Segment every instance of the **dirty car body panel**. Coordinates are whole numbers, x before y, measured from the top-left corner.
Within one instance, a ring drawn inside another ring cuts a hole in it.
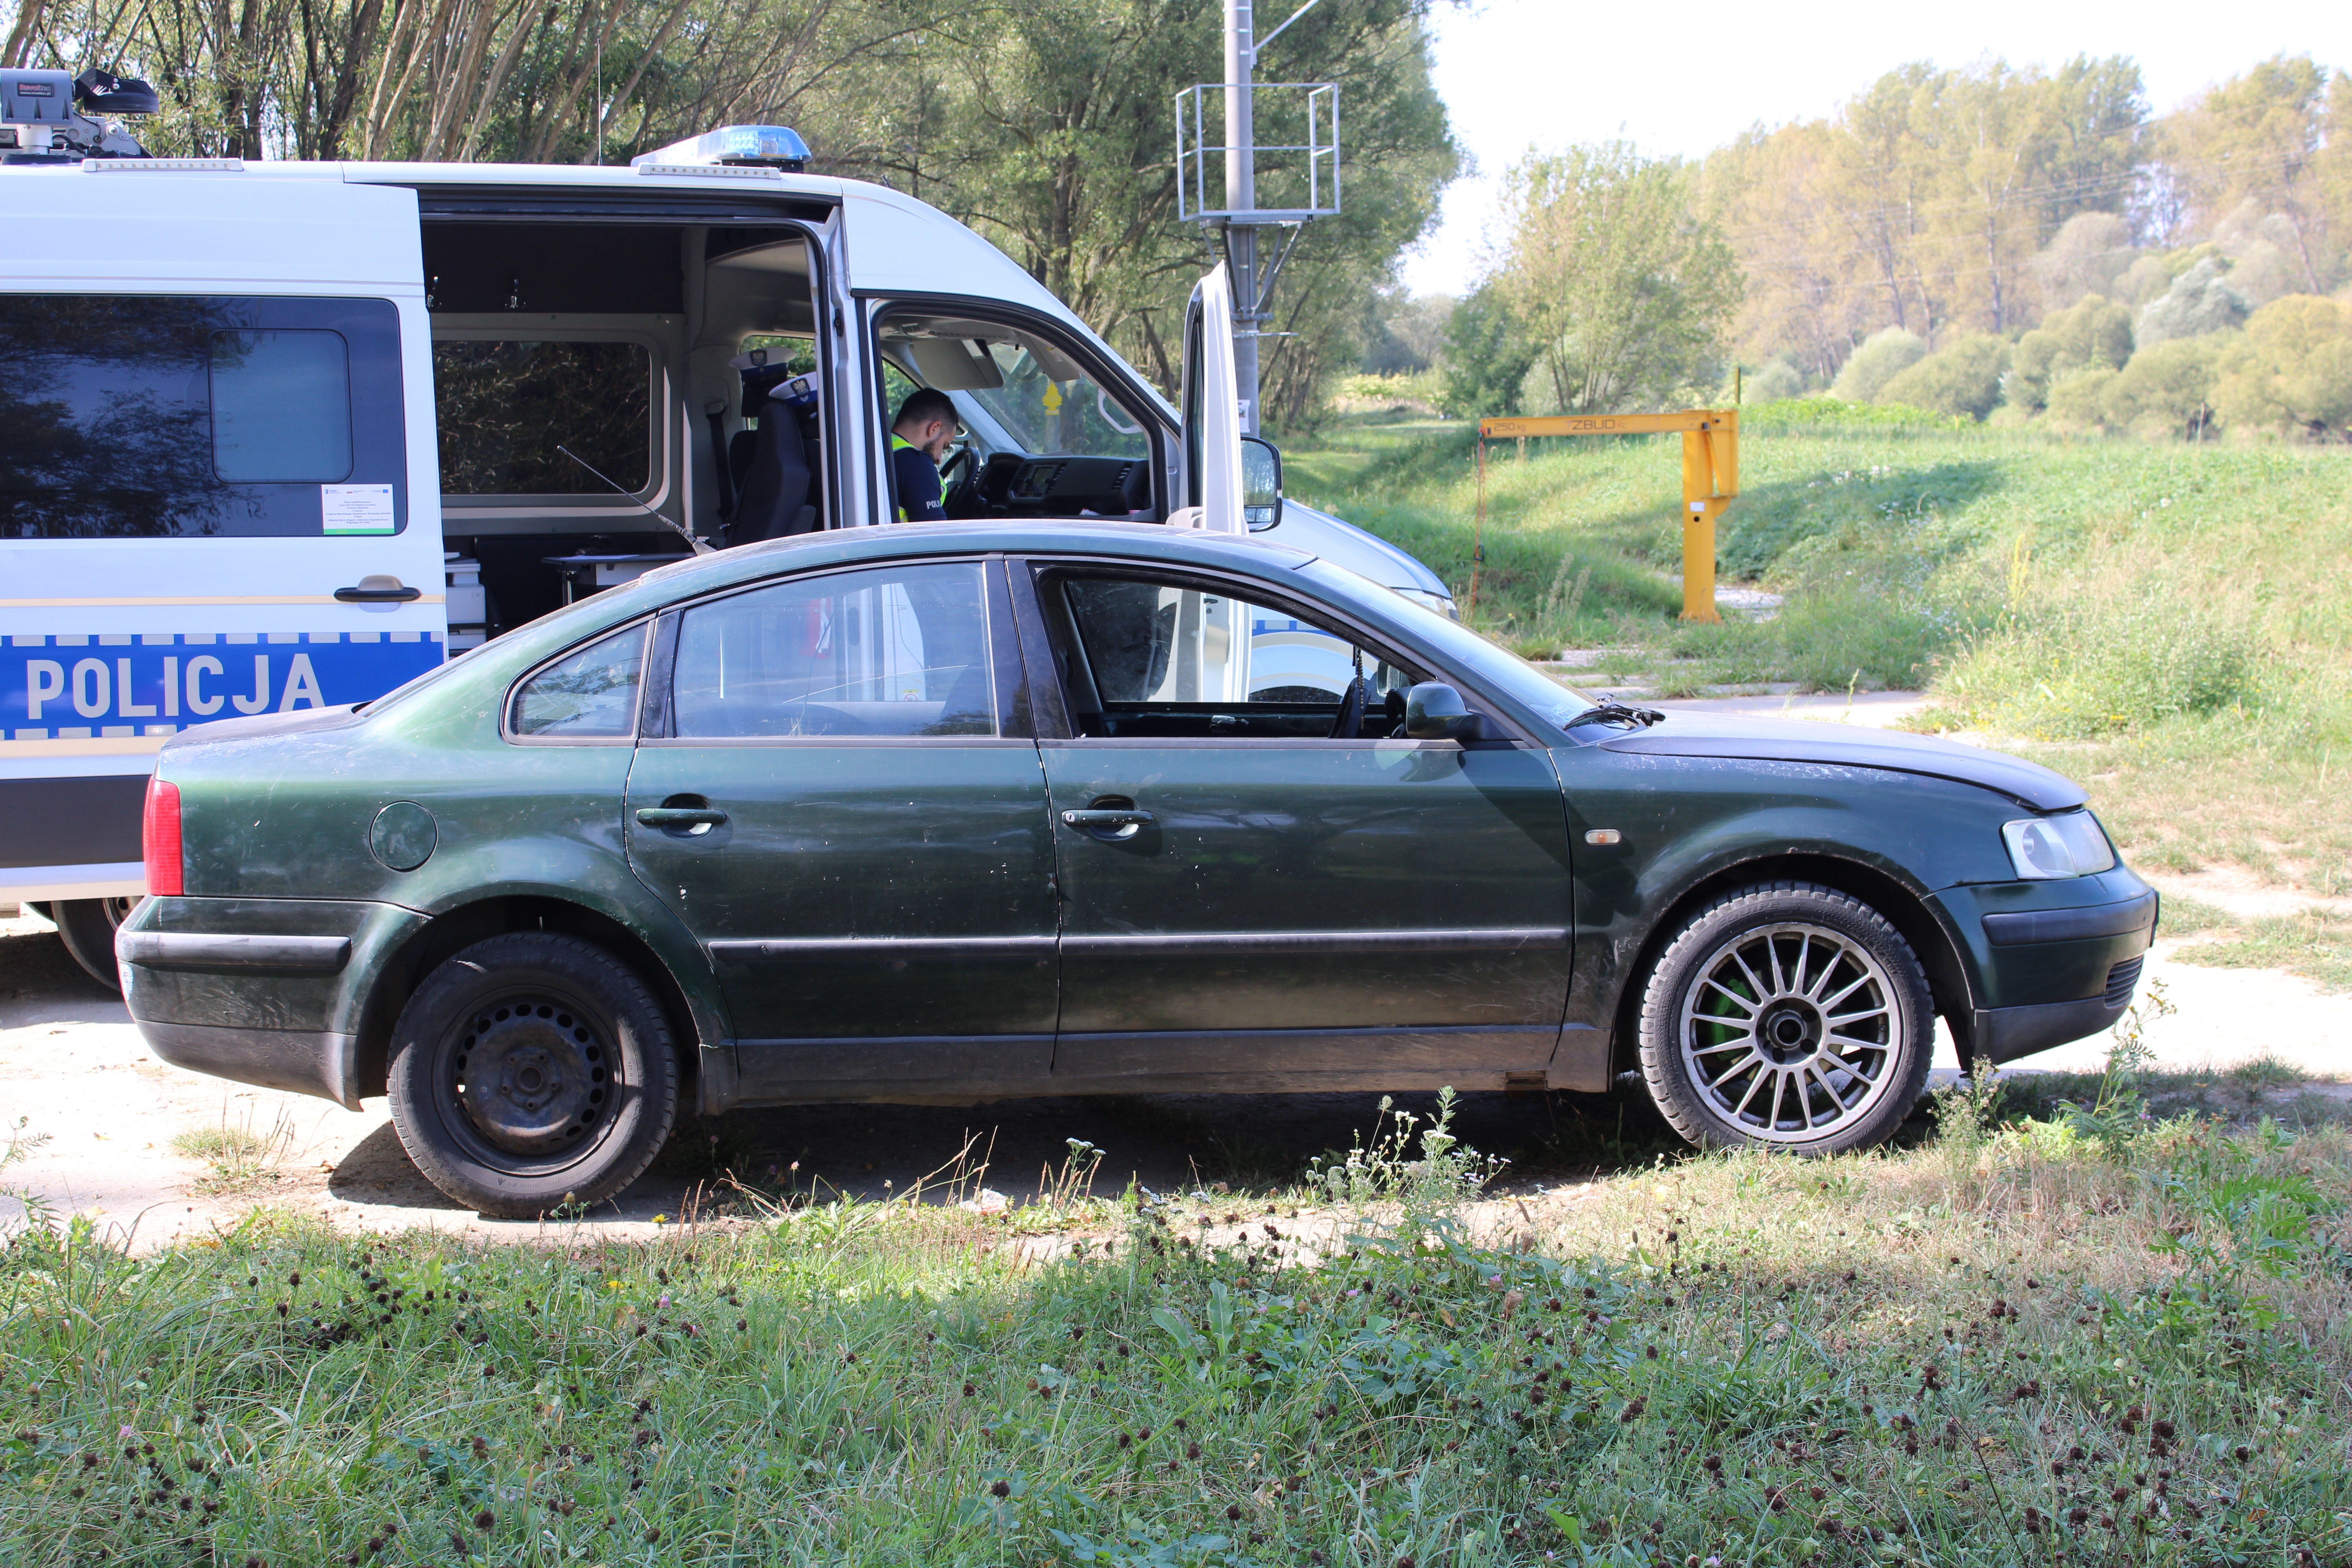
[[[219,723],[164,745],[157,778],[179,792],[185,891],[147,900],[118,944],[131,1012],[161,1057],[201,1071],[355,1103],[382,1091],[395,1019],[437,964],[497,932],[562,931],[614,954],[656,993],[704,1110],[745,1103],[1207,1089],[1601,1088],[1632,1065],[1643,984],[1678,923],[1729,889],[1801,884],[1860,900],[1900,932],[1961,1049],[2000,1060],[2089,1034],[2120,1015],[2157,918],[2154,895],[2118,861],[2094,875],[2027,880],[2004,846],[2004,825],[2083,816],[2081,791],[2046,769],[1960,746],[1803,723],[1622,722],[1388,588],[1281,544],[1122,522],[921,524],[811,535],[682,563],[569,606],[363,708]],[[1052,595],[1087,574],[1140,584],[1154,701],[1108,701]],[[1240,636],[1270,669],[1286,624],[1355,668],[1337,688],[1251,682],[1253,665],[1202,618],[1243,597],[1272,612]],[[1465,739],[1396,735],[1391,708],[1433,682],[1458,691],[1475,724]],[[620,633],[596,682],[562,674]],[[1362,720],[1344,716],[1348,679],[1371,690]],[[572,734],[547,711],[610,716]]]

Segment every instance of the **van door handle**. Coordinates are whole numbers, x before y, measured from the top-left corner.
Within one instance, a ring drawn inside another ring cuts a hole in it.
[[[667,829],[675,828],[705,829],[723,825],[730,819],[723,809],[706,807],[646,807],[635,810],[635,820],[642,826]]]
[[[332,597],[341,603],[407,603],[422,598],[422,590],[403,584],[395,575],[372,574],[363,577],[358,584],[335,589]]]

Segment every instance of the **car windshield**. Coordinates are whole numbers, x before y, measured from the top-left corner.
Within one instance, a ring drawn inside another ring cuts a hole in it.
[[[1405,619],[1413,634],[1444,662],[1462,669],[1483,687],[1507,696],[1555,730],[1565,732],[1571,720],[1598,704],[1596,698],[1557,680],[1527,661],[1413,599],[1381,589],[1360,574],[1321,558],[1302,569],[1303,574],[1384,596],[1391,610]]]

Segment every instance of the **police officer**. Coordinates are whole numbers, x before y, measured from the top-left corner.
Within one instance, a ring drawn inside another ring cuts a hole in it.
[[[902,402],[890,434],[890,462],[898,502],[897,518],[899,521],[944,520],[940,462],[960,426],[959,413],[946,394],[934,388],[919,388]]]

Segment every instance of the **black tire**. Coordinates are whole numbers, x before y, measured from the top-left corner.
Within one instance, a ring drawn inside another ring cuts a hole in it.
[[[601,948],[575,938],[530,931],[498,936],[472,945],[432,971],[409,1001],[394,1026],[388,1068],[391,1111],[400,1141],[421,1172],[442,1192],[488,1217],[530,1218],[570,1205],[593,1205],[617,1195],[644,1173],[662,1148],[676,1118],[679,1074],[668,1023],[652,990],[637,973]]]
[[[1686,1141],[1705,1148],[1759,1147],[1807,1155],[1841,1152],[1880,1143],[1905,1120],[1924,1087],[1933,1051],[1933,1008],[1926,974],[1909,943],[1881,913],[1850,894],[1811,883],[1780,882],[1743,887],[1714,900],[1685,921],[1658,955],[1643,991],[1639,1038],[1643,1072],[1660,1111]]]
[[[120,994],[122,988],[113,944],[117,931],[142,900],[137,897],[51,901],[44,913],[54,923],[68,952],[84,971],[111,992]]]

